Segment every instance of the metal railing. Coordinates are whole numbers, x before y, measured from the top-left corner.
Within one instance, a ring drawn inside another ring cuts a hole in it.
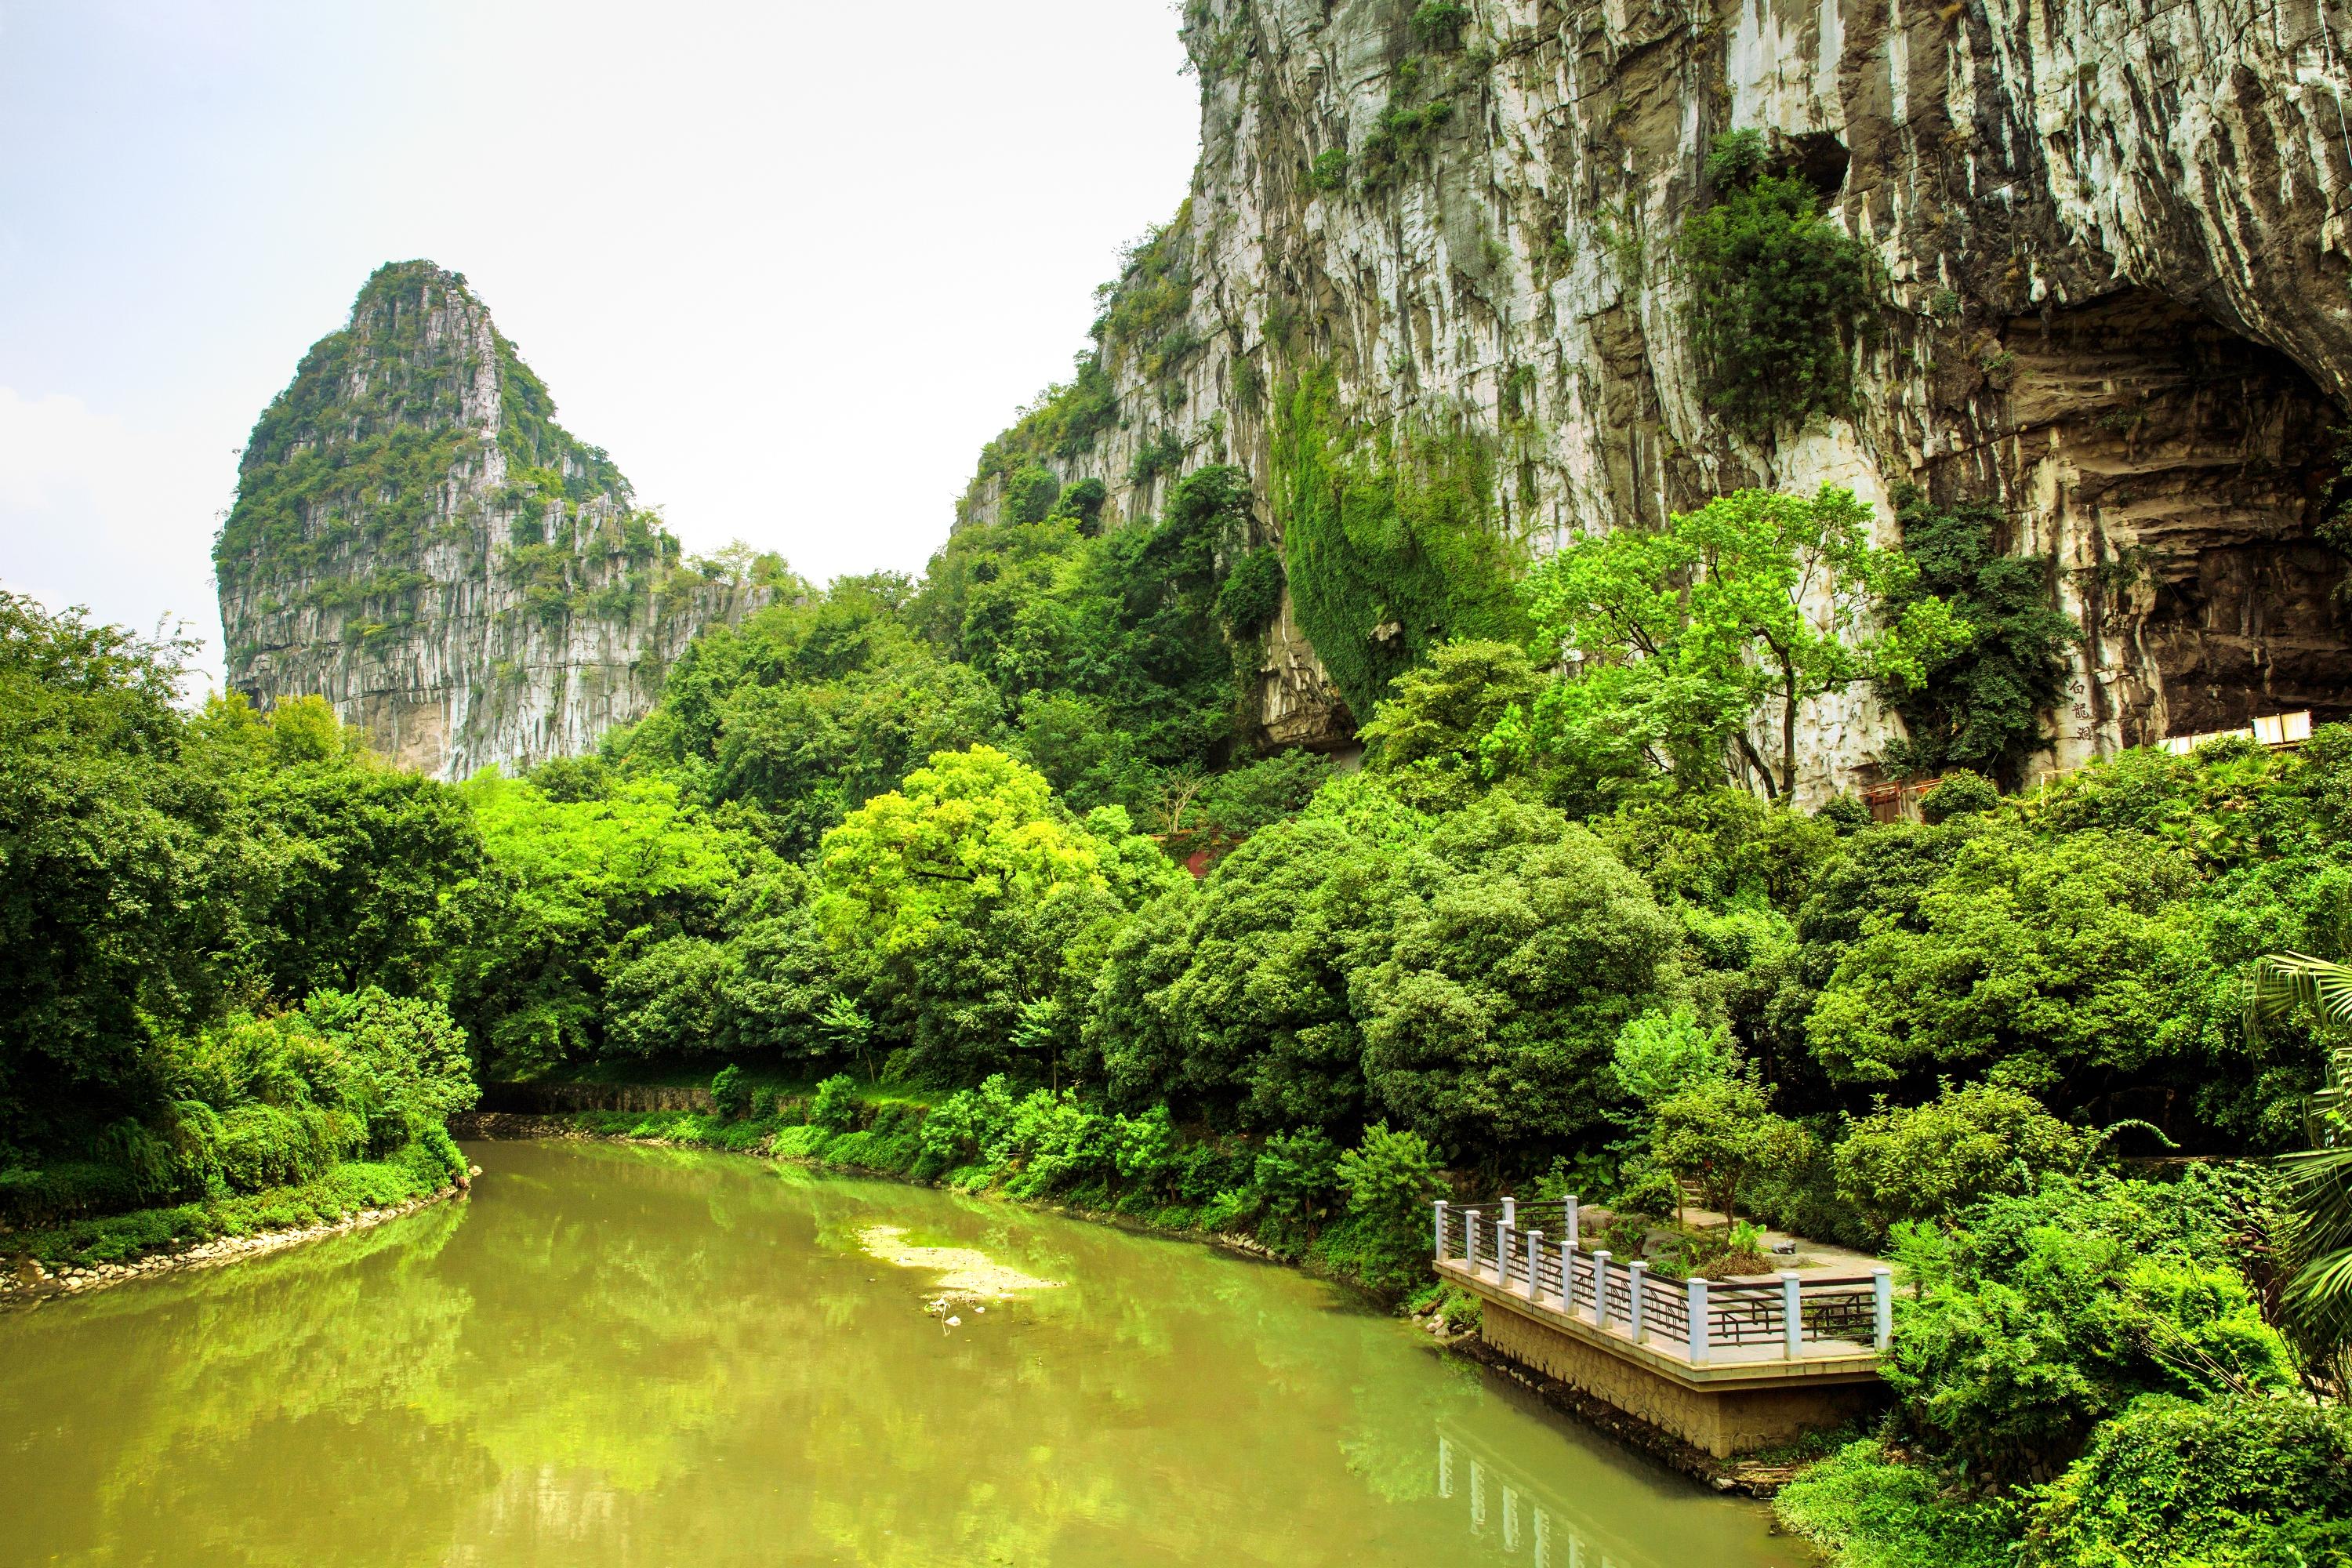
[[[1482,1282],[1696,1364],[1706,1364],[1718,1350],[1752,1361],[1755,1349],[1775,1350],[1788,1360],[1887,1351],[1892,1329],[1892,1272],[1884,1266],[1865,1274],[1838,1276],[1782,1269],[1775,1280],[1661,1279],[1639,1258],[1619,1259],[1607,1248],[1587,1250],[1582,1244],[1579,1200],[1571,1195],[1559,1204],[1521,1208],[1513,1197],[1481,1205],[1434,1204],[1433,1234],[1436,1262],[1463,1269]]]

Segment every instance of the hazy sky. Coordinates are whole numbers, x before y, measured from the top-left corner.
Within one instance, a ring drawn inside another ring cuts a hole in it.
[[[205,670],[216,680],[218,629],[208,546],[234,491],[236,450],[307,345],[341,324],[359,286],[382,261],[424,257],[463,272],[553,392],[567,427],[605,448],[693,550],[743,537],[817,578],[884,565],[917,571],[942,539],[980,446],[1048,382],[1066,378],[1121,245],[1176,210],[1197,145],[1196,101],[1167,0],[907,0],[889,5],[624,0],[0,0],[0,585],[147,628],[175,613],[205,639]]]

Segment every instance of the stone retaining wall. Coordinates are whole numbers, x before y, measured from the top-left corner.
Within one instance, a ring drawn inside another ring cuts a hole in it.
[[[1832,1428],[1874,1408],[1884,1397],[1876,1381],[1789,1382],[1764,1387],[1694,1387],[1518,1312],[1507,1302],[1483,1298],[1480,1339],[1499,1353],[1722,1459],[1784,1445],[1811,1431]]]

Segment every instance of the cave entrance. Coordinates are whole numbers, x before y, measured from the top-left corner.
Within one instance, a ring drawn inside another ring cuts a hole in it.
[[[2327,509],[2342,414],[2292,360],[2151,290],[2136,289],[2009,322],[1988,373],[2006,380],[2014,493],[2074,578],[2096,672],[2073,718],[2128,745],[2244,726],[2254,717],[2308,707],[2321,721],[2352,716],[2352,609],[2340,591],[2351,562],[2316,536]]]

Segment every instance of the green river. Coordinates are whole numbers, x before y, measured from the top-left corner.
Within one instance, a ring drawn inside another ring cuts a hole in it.
[[[1544,1568],[1753,1568],[1811,1562],[1754,1504],[1722,1499],[1628,1455],[1325,1283],[1205,1247],[905,1185],[823,1178],[740,1157],[577,1143],[486,1143],[469,1151],[486,1170],[470,1200],[311,1247],[209,1271],[163,1276],[0,1320],[0,1563],[565,1564],[1538,1564]],[[1055,1287],[933,1314],[939,1275],[875,1256],[874,1226],[904,1227],[900,1246],[967,1247]]]

